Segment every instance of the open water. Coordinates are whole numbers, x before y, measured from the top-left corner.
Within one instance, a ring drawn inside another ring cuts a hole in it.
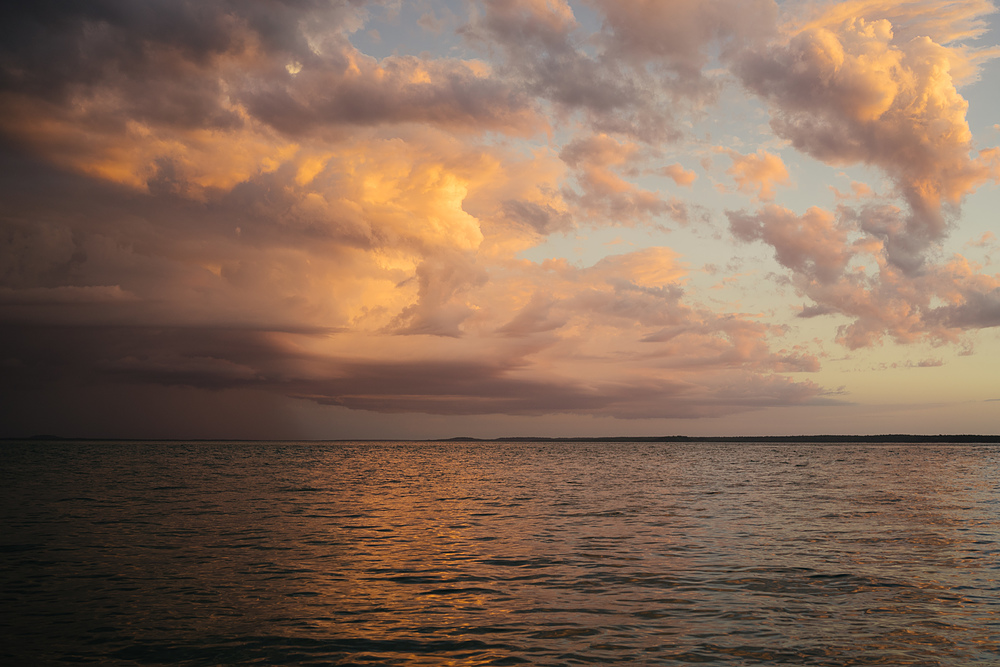
[[[316,665],[562,665],[595,664],[1000,665],[1000,445],[808,445],[596,443],[0,443],[0,661],[5,664],[200,665],[275,664]]]

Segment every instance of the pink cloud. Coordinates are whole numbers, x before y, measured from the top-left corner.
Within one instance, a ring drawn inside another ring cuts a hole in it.
[[[262,171],[271,171],[299,149],[301,141],[335,141],[365,128],[419,124],[460,134],[505,133],[521,137],[548,130],[548,123],[531,97],[480,60],[391,56],[379,60],[361,53],[347,38],[363,26],[368,12],[356,3],[297,7],[246,2],[235,9],[223,0],[208,0],[194,8],[166,3],[134,7],[129,3],[110,2],[96,8],[66,6],[59,16],[29,11],[12,13],[8,28],[34,37],[16,44],[5,42],[0,97],[0,128],[17,144],[56,163],[139,188],[158,178],[160,186],[188,188],[187,196],[205,188],[228,188]]]
[[[566,190],[566,199],[577,204],[583,218],[588,218],[599,223],[632,224],[662,216],[667,216],[678,222],[687,222],[687,208],[679,199],[663,199],[656,193],[638,187],[622,178],[619,173],[635,172],[641,160],[639,145],[602,134],[574,140],[564,147],[560,154],[563,161],[576,171],[580,192]]]
[[[904,238],[878,226],[882,224],[904,225],[899,209],[853,211],[841,208],[837,217],[814,207],[801,217],[777,206],[769,206],[752,215],[742,212],[728,212],[732,234],[742,241],[761,240],[774,248],[776,260],[791,271],[792,285],[813,302],[799,310],[799,318],[835,314],[846,315],[851,323],[838,327],[838,341],[852,349],[877,345],[887,336],[900,343],[927,341],[935,343],[961,343],[966,330],[1000,326],[1000,276],[981,273],[982,268],[957,255],[943,266],[926,264],[919,275],[910,275],[890,261],[886,244]],[[870,268],[849,268],[852,262],[867,263]]]
[[[776,185],[787,185],[791,183],[786,167],[779,156],[759,149],[756,154],[743,155],[728,149],[726,153],[733,163],[727,172],[735,181],[740,192],[752,194],[758,199],[768,201],[774,198],[774,189]]]
[[[674,97],[685,95],[704,100],[711,99],[717,91],[716,83],[704,75],[703,70],[709,61],[709,46],[722,42],[727,50],[745,47],[748,43],[767,38],[774,29],[776,6],[771,0],[716,0],[709,2],[686,2],[682,0],[637,0],[630,2],[611,0],[591,0],[603,13],[606,27],[604,38],[608,54],[626,62],[639,64],[654,63],[667,72]]]
[[[680,164],[675,163],[664,167],[659,170],[661,174],[672,179],[677,185],[690,187],[697,178],[697,174],[693,171],[684,169]]]
[[[568,413],[630,418],[717,416],[815,401],[824,389],[798,375],[820,369],[812,342],[789,340],[791,329],[700,294],[680,248],[661,247],[661,222],[689,223],[698,202],[662,194],[659,185],[691,187],[697,174],[662,158],[713,145],[691,129],[728,79],[707,66],[734,67],[743,84],[768,102],[775,132],[809,155],[831,164],[869,164],[888,175],[898,190],[887,200],[857,184],[834,213],[813,206],[801,214],[770,203],[791,180],[777,153],[725,151],[736,188],[761,202],[759,210],[728,212],[729,231],[739,242],[768,244],[806,318],[830,314],[846,319],[837,336],[849,348],[883,341],[960,342],[965,331],[1000,325],[1000,279],[964,258],[932,262],[963,197],[995,175],[1000,153],[972,146],[957,82],[975,76],[977,55],[949,41],[977,32],[976,3],[950,3],[950,23],[928,3],[857,3],[857,17],[840,17],[836,5],[805,6],[796,21],[777,26],[778,5],[767,0],[587,2],[586,18],[563,0],[503,0],[475,5],[456,48],[480,49],[481,58],[396,54],[376,59],[361,52],[374,4],[280,4],[210,0],[201,4],[82,3],[48,17],[49,5],[11,10],[0,50],[0,194],[4,203],[0,249],[0,361],[19,371],[8,393],[47,377],[68,385],[168,387],[265,392],[282,398],[384,413],[416,411],[443,415]],[[555,234],[614,225],[651,226],[622,232],[630,244],[646,233],[651,247],[583,262],[525,260],[560,244]],[[420,25],[445,39],[458,17],[425,14]],[[707,215],[705,227],[690,223],[683,234],[701,239],[717,233]]]
[[[944,45],[926,36],[903,39],[896,35],[896,22],[914,21],[914,14],[896,12],[895,3],[853,2],[854,12],[844,16],[845,7],[829,5],[786,40],[749,54],[736,67],[746,85],[769,101],[773,113],[771,124],[777,134],[790,140],[796,148],[830,164],[866,163],[882,168],[895,182],[911,213],[888,246],[890,260],[909,271],[918,269],[924,250],[947,234],[946,207],[957,205],[980,184],[999,175],[997,157],[990,151],[971,158],[971,135],[965,119],[967,104],[956,89],[952,71],[972,66],[968,50]],[[977,25],[973,18],[990,7],[986,2],[966,2],[960,15],[943,15],[917,24],[936,27],[935,32],[945,42],[967,34]],[[944,29],[950,19],[952,30]]]
[[[847,244],[847,234],[845,229],[837,224],[833,215],[816,207],[811,208],[802,216],[795,215],[792,211],[773,205],[768,205],[753,216],[735,212],[728,212],[730,228],[735,237],[743,241],[761,240],[775,248],[775,256],[779,263],[812,281],[831,282],[841,276],[852,256]]]

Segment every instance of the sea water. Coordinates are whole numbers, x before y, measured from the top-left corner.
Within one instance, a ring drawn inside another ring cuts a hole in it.
[[[643,664],[1000,665],[1000,445],[635,443],[414,443],[9,442],[1,444],[0,659],[4,664],[201,665],[270,664],[321,665],[512,665]]]

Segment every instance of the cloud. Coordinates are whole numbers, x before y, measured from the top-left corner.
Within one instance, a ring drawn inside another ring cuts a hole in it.
[[[732,211],[727,212],[731,231],[736,238],[745,241],[761,240],[775,248],[775,257],[779,263],[812,281],[827,283],[838,280],[853,255],[847,245],[847,233],[843,227],[837,225],[833,215],[816,207],[812,207],[802,216],[795,215],[792,211],[773,205],[768,205],[754,216]]]
[[[808,358],[770,351],[768,327],[739,316],[719,316],[684,302],[685,269],[671,249],[651,248],[607,258],[587,267],[513,260],[511,254],[492,255],[513,228],[502,214],[505,202],[543,196],[528,163],[500,151],[481,153],[422,135],[427,144],[361,141],[356,148],[325,156],[318,171],[295,159],[200,203],[161,189],[143,192],[8,156],[2,181],[8,214],[2,251],[18,262],[6,263],[0,301],[5,356],[18,370],[10,386],[34,386],[54,379],[87,385],[191,387],[214,391],[255,390],[332,405],[383,412],[422,411],[437,414],[540,414],[558,411],[629,417],[716,415],[810,400],[819,388],[775,374],[814,368]],[[36,210],[47,210],[45,225],[11,224]],[[483,219],[462,210],[471,198]],[[671,327],[673,336],[656,336]]]
[[[932,277],[936,290],[944,304],[930,309],[928,315],[930,321],[940,326],[963,329],[976,329],[1000,326],[1000,274],[989,275],[981,273],[981,267],[973,264],[960,255],[955,255],[951,261],[937,271]]]
[[[983,15],[994,10],[990,3],[973,0],[947,3],[858,1],[842,3],[806,3],[782,27],[784,38],[751,47],[732,62],[744,85],[770,103],[772,129],[798,149],[830,165],[868,164],[880,168],[896,185],[889,197],[874,195],[868,187],[852,184],[852,196],[834,192],[842,203],[835,214],[812,208],[803,216],[771,206],[752,214],[729,211],[730,229],[742,241],[761,240],[774,247],[776,260],[791,271],[794,288],[814,302],[799,311],[800,318],[838,313],[852,320],[839,328],[838,340],[851,348],[875,345],[888,336],[900,343],[928,340],[936,343],[959,342],[965,330],[996,325],[995,280],[960,257],[944,265],[932,261],[958,217],[963,198],[1000,174],[997,149],[975,148],[965,117],[967,105],[956,86],[975,79],[981,64],[998,53],[971,48],[962,43],[984,32]],[[848,199],[860,200],[854,208],[846,204]]]
[[[641,159],[639,146],[631,142],[618,140],[604,133],[576,139],[567,144],[560,153],[560,158],[568,165],[575,170],[580,191],[565,190],[564,197],[579,207],[581,218],[594,220],[600,224],[612,223],[629,225],[667,215],[677,222],[687,222],[687,208],[679,199],[664,200],[656,193],[638,187],[619,176],[619,172],[634,172]]]
[[[527,304],[518,311],[515,316],[496,330],[499,334],[510,337],[523,337],[558,329],[566,325],[569,316],[556,312],[558,304],[556,300],[539,292],[534,292]]]
[[[378,61],[346,46],[344,51],[334,63],[326,60],[306,65],[293,75],[263,79],[238,96],[249,114],[288,135],[313,134],[329,126],[348,125],[375,125],[391,123],[426,123],[461,131],[477,133],[493,130],[519,135],[528,135],[546,129],[546,123],[536,112],[529,98],[495,77],[485,64],[478,61],[428,60],[415,57],[391,56]]]
[[[547,234],[558,231],[566,231],[572,227],[572,217],[564,210],[560,210],[551,204],[522,200],[511,199],[503,201],[501,205],[504,217],[508,219],[524,224],[540,234]]]
[[[842,207],[836,216],[815,207],[802,216],[770,204],[754,214],[729,211],[730,231],[740,241],[761,240],[774,248],[776,260],[790,270],[793,287],[814,302],[798,311],[798,317],[808,318],[839,313],[850,318],[851,322],[838,328],[838,340],[851,349],[876,345],[887,335],[899,343],[926,341],[934,343],[960,343],[964,331],[1000,326],[1000,276],[981,273],[983,269],[957,254],[946,264],[926,264],[918,275],[910,275],[890,260],[886,244],[905,238],[879,226],[893,220],[898,227],[904,225],[899,209],[854,210]]]
[[[61,305],[106,303],[134,299],[134,295],[124,291],[117,285],[111,286],[61,286],[48,288],[42,287],[36,287],[21,289],[14,289],[7,287],[0,287],[0,304],[33,305],[41,305],[54,304]]]
[[[443,32],[448,23],[447,19],[439,18],[433,11],[423,12],[417,22],[424,29],[434,34],[439,35]]]
[[[462,333],[460,326],[473,312],[473,308],[464,298],[470,288],[483,284],[488,278],[486,271],[476,265],[470,253],[457,253],[444,256],[440,255],[426,259],[416,267],[416,279],[419,285],[417,302],[403,309],[387,329],[396,334],[428,334],[442,336],[459,337]]]
[[[7,328],[1,336],[7,350],[40,380],[53,377],[84,383],[125,383],[218,390],[255,389],[330,405],[384,413],[415,412],[449,415],[474,414],[538,415],[556,413],[594,414],[624,418],[676,417],[687,418],[731,414],[762,407],[803,403],[817,394],[817,388],[809,382],[794,382],[782,376],[714,370],[698,373],[683,368],[671,373],[586,378],[553,372],[540,374],[526,370],[522,359],[428,357],[423,359],[365,359],[358,356],[291,352],[298,337],[278,339],[266,332],[189,329],[61,328],[39,330]],[[43,360],[44,348],[57,345],[65,353]]]
[[[787,32],[802,32],[819,27],[843,23],[857,17],[870,18],[874,16],[890,21],[899,40],[905,42],[922,37],[927,37],[940,44],[951,45],[976,39],[988,31],[989,26],[984,17],[995,12],[995,8],[991,0],[953,0],[943,2],[939,0],[851,0],[803,3],[799,15],[790,17],[786,28]],[[989,49],[981,51],[959,49],[959,55],[975,64],[982,59],[995,55]],[[976,73],[968,72],[970,76]]]
[[[754,195],[756,199],[768,201],[774,198],[774,185],[790,185],[790,179],[786,168],[780,157],[759,149],[756,154],[743,155],[735,151],[729,150],[722,150],[730,157],[732,164],[726,173],[733,177],[739,191]]]
[[[674,250],[650,247],[576,268],[564,262],[532,263],[515,257],[543,234],[576,224],[582,205],[566,201],[560,187],[568,173],[608,185],[593,207],[606,211],[645,192],[625,180],[641,151],[634,143],[597,134],[566,146],[561,159],[548,150],[528,151],[472,143],[432,127],[363,130],[348,138],[310,143],[287,153],[266,152],[268,168],[215,177],[216,186],[195,188],[199,179],[226,169],[210,164],[161,162],[140,188],[96,173],[61,168],[23,152],[7,151],[0,162],[5,209],[0,246],[0,310],[6,358],[19,370],[10,387],[58,385],[189,387],[207,391],[252,391],[378,412],[423,411],[438,414],[541,414],[555,411],[632,418],[717,415],[808,401],[820,391],[813,383],[789,380],[781,374],[816,369],[809,353],[773,351],[767,340],[778,331],[747,316],[714,313],[685,298],[685,269]],[[654,197],[649,216],[670,210]]]
[[[589,2],[603,20],[602,30],[596,34],[583,33],[571,6],[564,0],[503,0],[484,3],[481,12],[461,30],[471,45],[504,53],[504,71],[533,95],[552,102],[562,115],[580,114],[592,130],[652,143],[679,139],[684,134],[676,114],[699,108],[717,99],[719,83],[703,73],[713,46],[723,42],[726,52],[766,37],[773,30],[776,4],[770,0],[743,2],[728,0],[696,3],[642,0],[628,3],[594,0]]]
[[[836,199],[841,200],[861,199],[875,195],[871,188],[867,184],[855,181],[851,181],[851,193],[843,193],[834,186],[830,186],[831,191],[833,192]]]
[[[988,3],[975,1],[949,4],[952,11],[922,20],[913,5],[925,6],[930,3],[893,3],[861,2],[821,5],[808,20],[789,30],[786,40],[746,53],[735,66],[745,85],[770,103],[774,131],[804,152],[831,165],[862,163],[877,166],[893,179],[910,212],[903,225],[894,231],[888,245],[890,261],[910,273],[919,269],[925,250],[947,234],[949,212],[981,183],[998,177],[997,154],[987,150],[972,158],[971,134],[965,119],[967,103],[956,90],[954,72],[961,71],[967,78],[974,69],[975,58],[968,49],[948,44],[982,29],[976,17],[993,8]]]
[[[709,61],[709,48],[721,43],[723,52],[733,51],[767,38],[774,30],[777,6],[772,0],[716,0],[693,3],[680,0],[638,0],[631,2],[620,2],[613,0],[593,0],[592,4],[602,11],[605,23],[602,37],[609,56],[637,66],[654,65],[659,76],[666,78],[671,92],[675,98],[683,95],[708,101],[717,93],[717,83],[703,73]]]
[[[647,140],[657,140],[680,136],[666,107],[659,104],[658,86],[649,74],[612,58],[598,57],[577,46],[574,37],[579,25],[569,5],[563,0],[542,1],[532,0],[502,0],[485,4],[482,13],[461,29],[470,44],[488,51],[496,49],[504,55],[503,71],[534,97],[550,101],[564,115],[582,113],[587,123],[600,132],[619,133]]]
[[[697,178],[697,174],[694,171],[686,170],[679,164],[675,163],[664,167],[659,170],[659,173],[672,179],[677,185],[690,187]]]
[[[987,248],[991,248],[995,246],[997,242],[997,237],[992,231],[986,231],[976,240],[967,242],[965,245],[968,247]]]
[[[883,197],[857,184],[833,212],[814,207],[802,213],[772,203],[791,179],[777,153],[726,150],[735,187],[759,202],[757,210],[726,213],[735,240],[769,245],[802,303],[798,316],[834,315],[842,343],[855,348],[883,340],[959,342],[966,331],[1000,324],[1000,279],[960,256],[934,263],[962,198],[995,175],[998,153],[972,146],[956,82],[972,80],[984,56],[953,41],[976,34],[982,3],[952,3],[949,19],[926,3],[860,3],[856,21],[810,3],[780,26],[771,0],[691,2],[520,0],[472,3],[457,45],[445,42],[460,17],[424,11],[415,39],[436,35],[433,53],[363,54],[377,11],[398,11],[398,2],[111,2],[56,2],[0,9],[0,348],[13,374],[5,396],[24,388],[65,397],[72,387],[145,388],[267,393],[283,404],[293,400],[384,413],[540,415],[555,412],[629,418],[716,416],[815,401],[825,390],[800,375],[820,369],[814,346],[764,314],[702,296],[681,249],[659,246],[667,222],[689,224],[683,235],[714,244],[715,229],[696,224],[698,188],[670,197],[661,187],[691,187],[696,177],[681,149],[711,153],[714,142],[697,124],[728,82],[727,66],[770,106],[774,131],[801,151],[832,164],[870,164],[887,174],[897,190]],[[560,235],[621,225],[630,244],[646,235],[650,247],[601,258],[528,260],[559,249]]]
[[[359,52],[347,38],[366,21],[369,12],[358,2],[282,4],[212,0],[194,6],[167,2],[135,3],[114,1],[86,7],[76,3],[50,3],[45,10],[10,8],[0,18],[5,36],[0,43],[0,132],[8,139],[59,164],[139,188],[154,180],[162,187],[228,188],[262,171],[269,171],[319,135],[334,141],[365,128],[417,123],[459,133],[501,132],[523,137],[547,129],[548,124],[525,92],[496,76],[484,61],[393,56],[378,60]],[[172,183],[173,172],[180,172],[187,183]]]

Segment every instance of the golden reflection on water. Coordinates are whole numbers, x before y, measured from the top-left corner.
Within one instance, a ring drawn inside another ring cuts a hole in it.
[[[812,471],[764,452],[759,466],[740,460],[732,475],[725,466],[684,470],[647,458],[639,471],[612,464],[578,470],[553,484],[551,467],[540,479],[511,478],[508,466],[448,460],[446,447],[435,456],[403,457],[413,467],[366,470],[365,496],[353,499],[358,514],[340,526],[346,542],[364,546],[368,576],[353,579],[333,597],[366,602],[359,609],[394,610],[406,621],[369,618],[375,637],[391,626],[452,628],[452,635],[469,636],[484,628],[518,630],[532,640],[573,640],[597,635],[629,639],[628,645],[599,640],[588,644],[591,651],[620,651],[627,647],[668,652],[686,642],[663,642],[663,638],[715,638],[714,652],[758,660],[784,660],[788,655],[754,647],[727,647],[724,640],[744,633],[761,638],[782,636],[789,616],[820,631],[810,638],[829,645],[797,657],[844,656],[835,646],[850,636],[850,651],[861,655],[912,648],[957,646],[947,635],[962,625],[931,620],[964,618],[976,601],[953,591],[996,588],[993,578],[983,578],[983,562],[962,554],[969,551],[968,486],[957,487],[941,475],[942,469],[909,455],[908,468],[867,466],[880,452],[855,452],[853,476],[814,464],[820,449],[797,454],[812,461]],[[962,628],[963,640],[995,653],[997,641]],[[989,483],[981,479],[976,488],[981,502],[991,501]],[[317,486],[335,487],[335,480],[316,480]],[[894,655],[897,664],[908,664],[908,656]],[[638,475],[643,483],[622,489]]]
[[[500,660],[548,664],[582,661],[664,664],[735,660],[748,664],[991,664],[1000,661],[996,568],[999,448],[799,445],[513,444],[360,443],[329,445],[217,445],[108,447],[66,451],[74,473],[57,475],[47,457],[9,459],[7,482],[32,503],[4,516],[30,548],[11,562],[3,583],[20,604],[27,644],[67,659],[125,658],[149,662],[180,654],[240,657],[308,656],[329,662],[364,660],[410,664],[485,664]],[[51,607],[71,609],[57,644],[44,640]],[[108,637],[95,649],[81,640],[102,628]]]

